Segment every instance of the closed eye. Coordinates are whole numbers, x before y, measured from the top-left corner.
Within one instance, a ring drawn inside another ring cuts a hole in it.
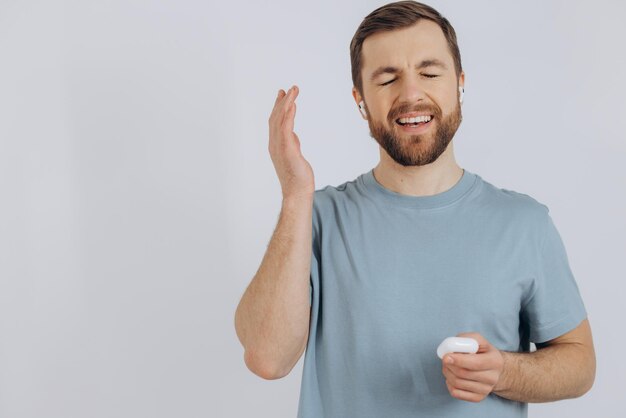
[[[428,78],[435,78],[439,76],[440,75],[426,74],[421,74]],[[381,86],[386,86],[396,80],[394,79],[391,80],[382,84],[379,85]]]

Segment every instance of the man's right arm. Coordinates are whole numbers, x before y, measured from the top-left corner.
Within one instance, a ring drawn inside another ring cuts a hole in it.
[[[312,217],[313,195],[294,198],[284,198],[278,223],[258,271],[244,293],[235,313],[235,326],[238,337],[245,349],[244,360],[248,368],[257,375],[266,379],[276,379],[286,376],[296,364],[304,351],[308,340],[310,315],[310,270],[312,250]]]

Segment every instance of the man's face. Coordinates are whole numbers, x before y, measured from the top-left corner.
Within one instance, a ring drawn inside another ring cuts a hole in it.
[[[357,101],[363,100],[371,135],[395,162],[404,166],[421,166],[434,162],[447,148],[462,120],[458,91],[459,81],[456,77],[453,59],[442,31],[436,23],[429,20],[421,20],[409,28],[377,33],[365,39],[362,50],[362,80],[364,97],[360,97],[355,88],[352,93]],[[401,125],[398,119],[414,112],[432,117],[431,121],[413,126],[409,124]],[[397,71],[376,71],[386,67],[395,67]],[[460,82],[464,83],[464,73],[460,77]]]

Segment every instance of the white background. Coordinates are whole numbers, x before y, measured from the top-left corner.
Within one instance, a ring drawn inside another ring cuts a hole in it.
[[[281,203],[280,187],[268,151],[268,120],[278,88],[300,87],[296,128],[305,156],[314,168],[317,188],[352,180],[378,163],[378,149],[351,96],[349,43],[362,18],[386,2],[360,1],[207,2],[203,1],[0,1],[0,416],[13,418],[58,417],[292,417],[296,416],[303,359],[286,378],[266,382],[247,370],[234,327],[234,313],[240,298],[258,267],[275,226]],[[457,163],[499,187],[526,193],[547,205],[563,240],[592,324],[598,364],[595,386],[583,398],[529,406],[530,417],[619,417],[626,373],[623,359],[626,275],[626,171],[623,164],[626,156],[626,55],[624,50],[626,6],[621,1],[535,1],[433,1],[429,3],[450,20],[457,32],[466,78],[463,122],[454,140]]]

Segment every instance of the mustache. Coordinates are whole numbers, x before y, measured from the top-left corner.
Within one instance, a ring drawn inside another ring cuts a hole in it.
[[[433,106],[418,106],[412,107],[414,106],[405,105],[392,110],[389,117],[390,121],[395,121],[400,115],[413,112],[421,112],[428,113],[436,117],[440,117],[440,109]]]

